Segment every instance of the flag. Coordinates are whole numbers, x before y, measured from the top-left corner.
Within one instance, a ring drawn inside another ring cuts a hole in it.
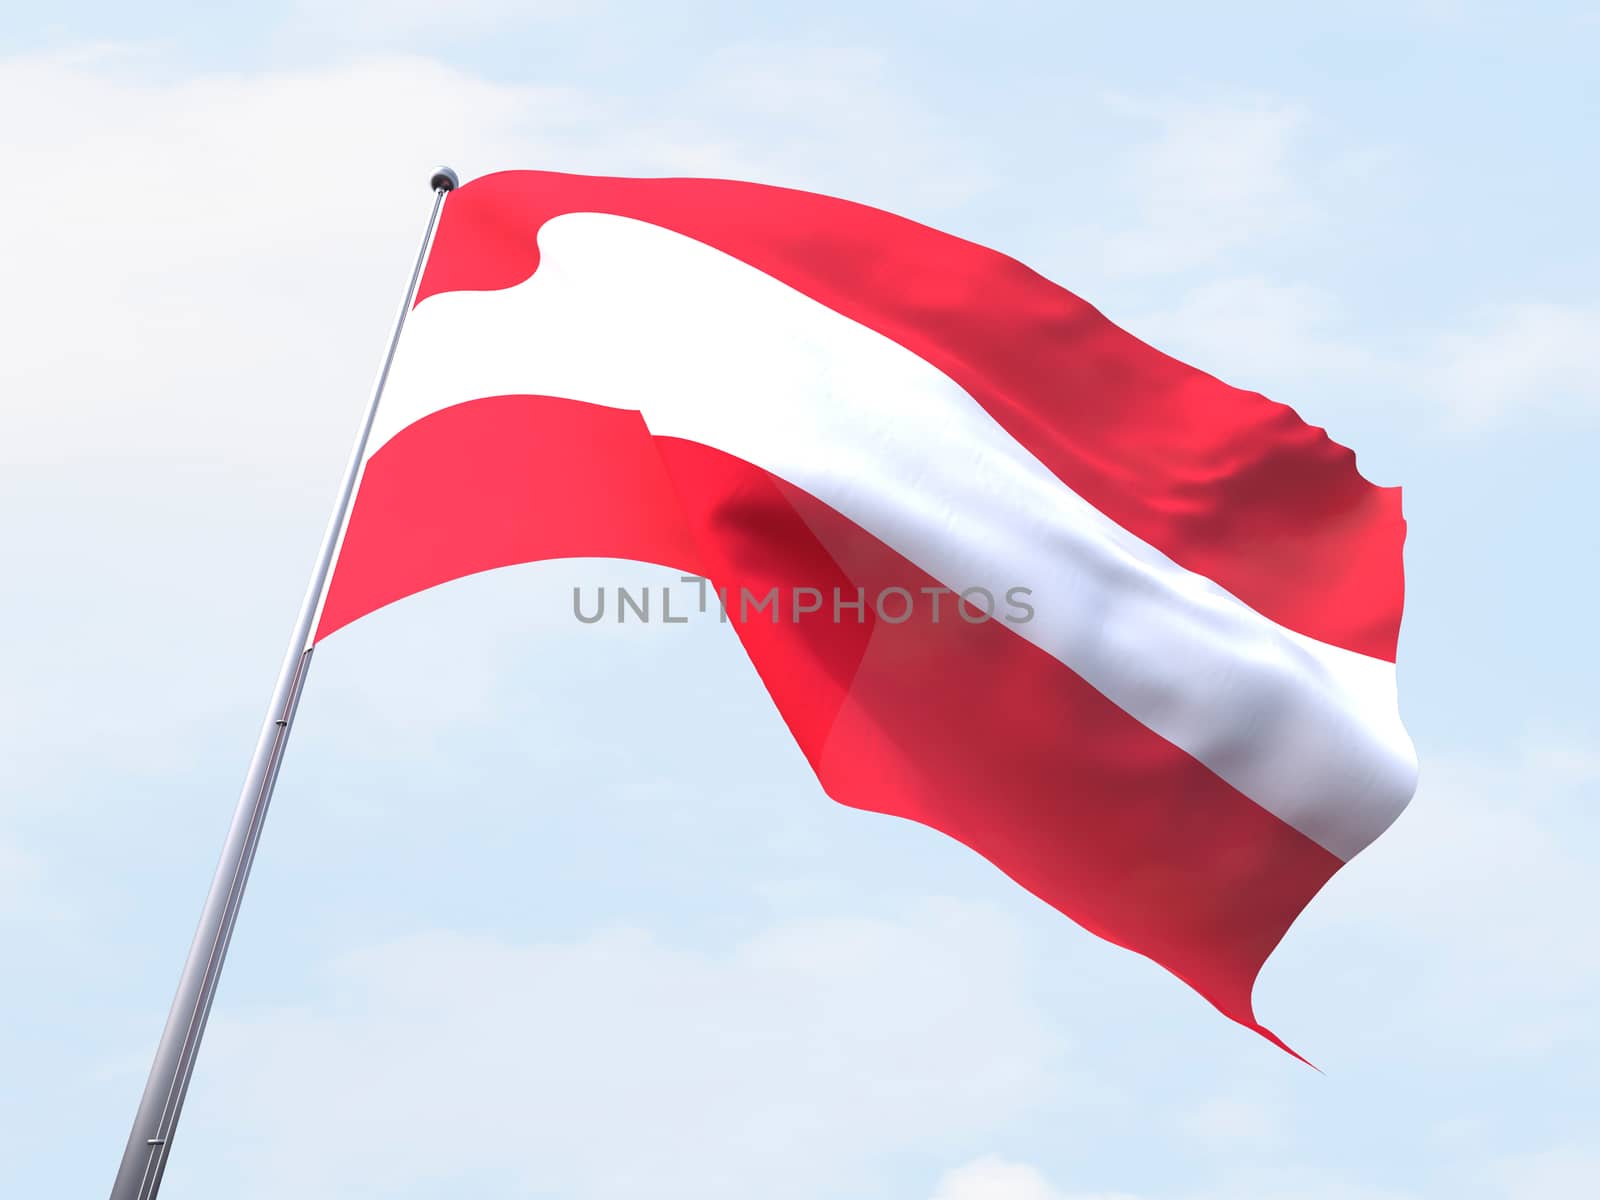
[[[1321,885],[1392,822],[1414,791],[1416,759],[1398,713],[1394,661],[1403,594],[1400,491],[1367,483],[1349,452],[1285,407],[1178,362],[1117,327],[1086,302],[1005,255],[879,210],[809,193],[739,182],[506,172],[478,179],[449,196],[394,359],[315,631],[316,640],[397,599],[471,573],[553,557],[612,557],[664,564],[707,582],[824,790],[842,804],[916,820],[957,839],[1091,932],[1158,961],[1231,1018],[1277,1041],[1256,1019],[1250,994],[1262,964]]]

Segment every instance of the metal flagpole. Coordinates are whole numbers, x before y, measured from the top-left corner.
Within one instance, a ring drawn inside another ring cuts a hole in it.
[[[180,980],[111,1193],[111,1200],[152,1200],[157,1195],[259,839],[312,655],[313,625],[354,490],[369,434],[447,194],[460,184],[455,171],[441,166],[430,177],[435,199],[403,301],[369,399],[283,663],[264,724]]]

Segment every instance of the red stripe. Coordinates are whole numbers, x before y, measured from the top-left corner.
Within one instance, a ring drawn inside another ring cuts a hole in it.
[[[382,447],[366,465],[315,636],[317,640],[388,603],[452,579],[503,566],[562,557],[614,557],[693,567],[698,560],[640,413],[561,401],[514,396],[481,399],[427,416]]]
[[[1335,857],[1237,792],[1196,761],[1124,713],[1054,659],[996,621],[976,625],[957,618],[946,602],[938,623],[924,602],[903,625],[825,611],[799,621],[754,619],[734,627],[826,792],[841,803],[920,821],[967,844],[1031,891],[1098,935],[1150,957],[1184,979],[1231,1018],[1257,1030],[1249,996],[1259,968],[1304,905],[1340,865]],[[936,586],[913,565],[813,497],[741,460],[692,442],[652,438],[637,415],[548,397],[497,397],[456,406],[418,421],[379,450],[367,465],[317,637],[420,589],[489,567],[553,557],[614,556],[677,565],[738,593],[814,586],[826,595]]]
[[[823,196],[753,184],[710,180],[639,180],[509,171],[477,180],[450,196],[419,292],[419,299],[442,291],[503,289],[527,279],[538,265],[537,232],[543,222],[566,211],[596,211],[645,220],[715,246],[900,343],[949,375],[1075,492],[1119,524],[1287,628],[1360,652],[1393,660],[1403,597],[1401,550],[1405,533],[1398,489],[1375,488],[1359,475],[1352,454],[1284,406],[1230,386],[1158,352],[1116,326],[1082,300],[1004,255],[878,210]]]

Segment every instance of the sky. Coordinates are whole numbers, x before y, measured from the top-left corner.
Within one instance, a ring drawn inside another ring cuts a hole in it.
[[[1256,1011],[1321,1072],[1235,1026],[1150,962],[1096,940],[955,843],[916,825],[836,806],[820,792],[727,625],[582,625],[571,618],[571,587],[667,585],[677,572],[619,561],[538,563],[457,582],[363,619],[319,649],[162,1193],[164,1200],[487,1196],[574,1200],[1529,1200],[1599,1194],[1600,782],[1593,442],[1600,428],[1599,19],[1584,5],[1395,0],[1304,9],[1276,4],[813,4],[311,0],[241,7],[153,2],[11,7],[0,21],[0,239],[0,639],[0,1196],[94,1195],[109,1188],[351,437],[429,206],[431,167],[718,175],[805,187],[879,205],[1015,254],[1162,350],[1289,404],[1355,450],[1369,479],[1406,488],[1408,601],[1399,654],[1402,710],[1422,760],[1419,795],[1394,828],[1334,878],[1263,972]]]

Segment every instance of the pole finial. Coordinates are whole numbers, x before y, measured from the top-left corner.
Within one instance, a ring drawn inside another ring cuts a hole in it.
[[[455,190],[460,184],[459,175],[450,167],[441,165],[434,170],[430,180],[430,186],[435,191],[449,192]]]

